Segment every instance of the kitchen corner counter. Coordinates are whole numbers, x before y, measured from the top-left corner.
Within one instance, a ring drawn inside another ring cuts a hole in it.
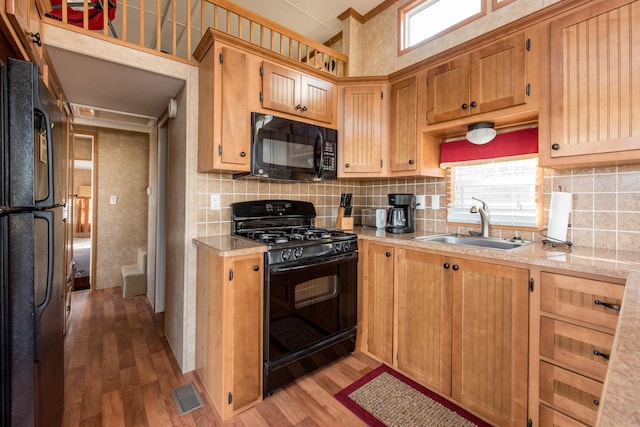
[[[637,399],[640,394],[640,271],[629,274],[626,285],[619,319],[614,340],[613,350],[606,379],[604,386],[601,409],[598,414],[596,425],[601,426],[607,426],[640,425],[640,406]]]
[[[229,256],[240,256],[266,252],[266,246],[246,239],[228,235],[226,236],[213,236],[197,238],[193,238],[193,242],[199,247],[216,251],[219,255],[224,257]]]
[[[446,251],[453,255],[457,254],[490,258],[495,261],[502,260],[534,267],[558,268],[567,271],[599,275],[626,280],[625,291],[613,345],[612,353],[606,378],[596,425],[603,426],[640,425],[640,406],[637,399],[640,394],[640,252],[632,251],[617,251],[589,248],[573,247],[570,253],[561,249],[545,248],[539,242],[511,251],[496,250],[415,240],[412,238],[427,235],[423,233],[403,234],[392,234],[371,228],[356,227],[355,231],[360,238],[390,244],[398,244],[430,250]]]
[[[611,278],[626,279],[629,274],[634,271],[640,271],[640,252],[630,251],[617,251],[591,248],[573,247],[570,252],[557,248],[545,247],[538,241],[524,247],[508,251],[427,241],[415,240],[415,237],[431,236],[437,234],[419,233],[394,234],[368,227],[355,227],[354,232],[358,234],[359,238],[393,244],[400,244],[423,249],[443,251],[454,254],[483,257],[515,263],[527,264],[529,266],[556,268],[574,272],[606,276]]]

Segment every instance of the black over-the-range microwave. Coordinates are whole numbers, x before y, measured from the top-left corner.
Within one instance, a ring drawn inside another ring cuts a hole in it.
[[[267,114],[253,112],[251,116],[252,131],[251,152],[251,176],[273,179],[307,181],[337,180],[337,130],[327,128]]]

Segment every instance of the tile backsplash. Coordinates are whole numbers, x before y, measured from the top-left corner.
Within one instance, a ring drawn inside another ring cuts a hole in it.
[[[480,230],[476,223],[465,227],[448,226],[446,222],[446,180],[439,178],[385,179],[373,180],[342,180],[318,183],[265,181],[250,179],[233,180],[231,174],[201,173],[198,177],[197,236],[223,235],[231,233],[231,202],[264,199],[291,199],[309,201],[313,203],[317,211],[316,226],[334,228],[341,193],[353,193],[355,223],[359,225],[361,208],[388,208],[387,194],[392,193],[426,194],[426,209],[416,211],[416,231],[421,232],[435,232],[439,233],[458,232],[465,233],[470,229]],[[573,211],[570,218],[570,227],[567,238],[576,246],[591,247],[618,250],[640,250],[640,165],[603,168],[588,168],[559,171],[544,169],[544,226],[548,221],[548,212],[552,191],[562,190],[573,193]],[[221,194],[221,210],[210,210],[210,194]],[[514,230],[493,230],[491,234],[497,236],[512,237]],[[521,232],[522,238],[537,240],[542,238],[539,233]],[[434,195],[439,195],[439,209],[431,209],[431,200]]]

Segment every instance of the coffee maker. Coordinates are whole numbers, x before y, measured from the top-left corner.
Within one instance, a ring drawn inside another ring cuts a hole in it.
[[[395,193],[388,195],[388,201],[391,206],[387,212],[387,222],[386,231],[392,233],[411,233],[415,231],[415,215],[416,197],[412,194]]]

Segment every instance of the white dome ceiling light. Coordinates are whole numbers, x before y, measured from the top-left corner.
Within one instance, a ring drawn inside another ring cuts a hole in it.
[[[468,126],[468,131],[466,135],[466,139],[470,142],[474,144],[480,145],[485,144],[489,142],[494,139],[496,135],[496,131],[494,128],[494,122],[478,122]]]

